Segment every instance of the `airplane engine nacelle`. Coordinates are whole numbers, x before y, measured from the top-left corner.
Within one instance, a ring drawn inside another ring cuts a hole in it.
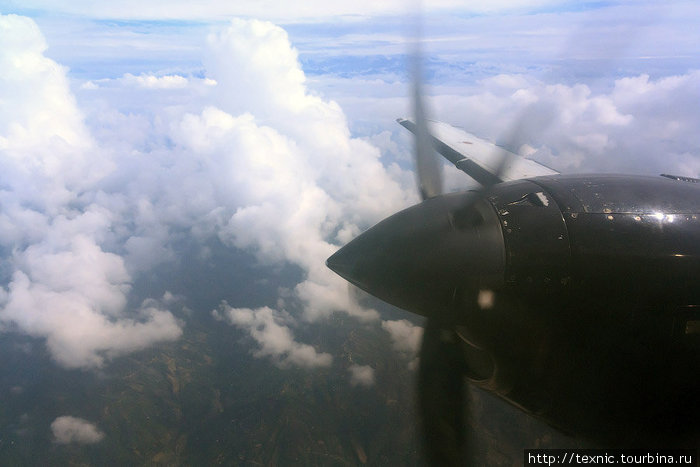
[[[435,326],[456,331],[463,349],[466,376],[478,385],[555,425],[597,438],[614,439],[619,430],[650,429],[674,434],[696,430],[700,404],[695,400],[700,389],[700,184],[660,177],[555,175],[497,184],[485,192],[467,192],[436,196],[389,217],[362,234],[328,259],[328,266],[352,283],[386,302],[428,317]]]
[[[695,398],[700,388],[700,211],[700,185],[660,177],[598,176],[553,176],[496,185],[487,196],[501,223],[505,256],[503,286],[492,291],[494,299],[484,302],[464,294],[462,306],[466,319],[457,332],[463,338],[469,378],[478,385],[559,426],[573,427],[584,433],[602,429],[600,420],[607,420],[611,437],[617,428],[613,419],[625,420],[625,427],[637,416],[640,428],[651,422],[672,432],[695,424],[699,411]]]

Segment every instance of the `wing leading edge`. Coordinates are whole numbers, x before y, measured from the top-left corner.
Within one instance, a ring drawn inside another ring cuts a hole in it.
[[[443,122],[429,121],[433,146],[438,152],[457,167],[482,185],[488,186],[502,182],[537,176],[558,174],[558,172],[532,160],[524,158],[492,143]],[[396,121],[414,134],[416,129],[415,123],[407,119],[400,118]],[[500,166],[505,160],[505,166]]]

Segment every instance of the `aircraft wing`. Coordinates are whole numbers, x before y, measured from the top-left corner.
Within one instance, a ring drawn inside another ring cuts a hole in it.
[[[451,162],[457,167],[482,185],[490,185],[501,182],[537,176],[558,174],[558,172],[532,160],[513,153],[488,141],[479,138],[465,131],[442,122],[430,121],[429,123],[434,147],[440,154]],[[396,121],[410,131],[415,133],[415,123],[407,119],[400,118]],[[500,166],[505,160],[505,165],[499,173]]]

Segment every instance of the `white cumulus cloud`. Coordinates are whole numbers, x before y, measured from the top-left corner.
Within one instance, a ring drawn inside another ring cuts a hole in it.
[[[466,89],[464,95],[441,94],[438,90],[432,100],[438,118],[466,128],[473,133],[509,146],[564,173],[579,172],[605,172],[654,174],[673,173],[694,177],[700,176],[700,143],[693,130],[700,122],[700,109],[692,103],[700,99],[700,71],[694,70],[681,75],[652,79],[647,75],[619,78],[613,81],[610,89],[594,90],[586,84],[551,84],[536,80],[503,75],[484,80]]]
[[[410,369],[416,369],[418,362],[418,353],[420,349],[424,329],[420,326],[415,325],[407,320],[403,319],[401,320],[390,320],[382,321],[381,325],[384,330],[389,333],[394,349],[405,356],[410,359],[409,366]]]
[[[332,362],[332,357],[329,353],[318,352],[310,345],[296,342],[289,326],[295,322],[289,314],[264,307],[256,309],[240,308],[233,308],[224,302],[218,310],[213,311],[214,317],[218,319],[226,319],[229,323],[247,331],[260,347],[252,352],[255,357],[269,357],[279,366],[284,368],[291,365],[310,368],[317,367],[328,367]]]
[[[189,83],[188,79],[184,76],[176,75],[154,76],[155,75],[142,74],[137,76],[127,73],[122,79],[125,84],[137,86],[150,89],[173,89],[186,87]]]
[[[135,310],[125,309],[132,281],[122,257],[103,248],[113,236],[117,215],[101,203],[100,183],[115,167],[114,161],[104,155],[89,133],[68,85],[64,68],[44,56],[46,45],[40,31],[30,19],[12,15],[0,16],[0,162],[4,168],[0,176],[0,243],[12,272],[0,296],[0,323],[30,335],[45,338],[54,360],[66,367],[100,367],[106,358],[146,347],[156,342],[175,339],[181,334],[180,326],[169,311],[151,307]]]
[[[309,93],[305,85],[305,76],[285,31],[269,22],[233,20],[230,26],[209,37],[209,53],[205,63],[216,82],[217,107],[208,107],[199,114],[184,115],[177,133],[179,143],[212,161],[224,156],[227,164],[215,177],[227,177],[222,184],[237,207],[220,227],[219,234],[223,241],[239,248],[254,248],[262,261],[289,261],[301,267],[308,277],[296,287],[297,296],[305,303],[305,317],[311,321],[334,311],[343,311],[367,319],[377,318],[376,312],[362,309],[348,296],[345,282],[325,267],[325,259],[335,251],[339,242],[347,240],[346,231],[359,231],[406,205],[410,195],[393,179],[379,160],[380,152],[365,141],[351,137],[343,112],[337,104]]]
[[[80,418],[69,416],[59,416],[51,424],[51,429],[54,437],[54,441],[59,444],[68,444],[72,443],[85,444],[93,444],[101,441],[104,437],[104,433],[99,430],[94,424]]]
[[[352,386],[360,386],[369,387],[374,385],[375,381],[375,370],[371,366],[367,365],[361,365],[353,364],[347,369],[350,373],[351,381]]]
[[[407,320],[403,319],[401,320],[391,320],[383,321],[381,325],[383,329],[389,333],[394,347],[398,351],[413,355],[417,353],[420,347],[423,333],[423,328],[413,324]]]

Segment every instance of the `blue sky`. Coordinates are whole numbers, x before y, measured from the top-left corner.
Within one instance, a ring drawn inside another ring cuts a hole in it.
[[[300,273],[296,284],[258,304],[223,303],[213,316],[249,333],[257,346],[249,351],[279,366],[333,366],[334,356],[296,340],[294,331],[317,325],[332,312],[342,312],[405,340],[401,352],[415,352],[421,329],[408,321],[388,320],[359,303],[343,281],[324,268],[325,258],[364,229],[388,215],[417,201],[410,161],[410,137],[393,121],[409,109],[406,58],[412,28],[403,2],[304,2],[291,7],[285,2],[222,2],[191,6],[189,2],[45,2],[0,2],[0,197],[0,250],[5,254],[0,295],[0,329],[42,338],[58,366],[89,369],[104,367],[115,357],[179,337],[186,324],[175,296],[165,293],[133,306],[131,294],[145,274],[177,261],[182,240],[199,246],[201,260],[216,261],[207,245],[214,240],[227,248],[247,250],[273,275],[282,265],[293,265]],[[700,176],[700,121],[699,10],[695,2],[608,1],[602,2],[535,1],[462,3],[445,0],[424,11],[424,41],[431,116],[508,146],[563,172],[624,172]],[[465,188],[469,181],[448,167],[444,168],[449,189]],[[368,368],[354,369],[369,385],[373,379]]]

